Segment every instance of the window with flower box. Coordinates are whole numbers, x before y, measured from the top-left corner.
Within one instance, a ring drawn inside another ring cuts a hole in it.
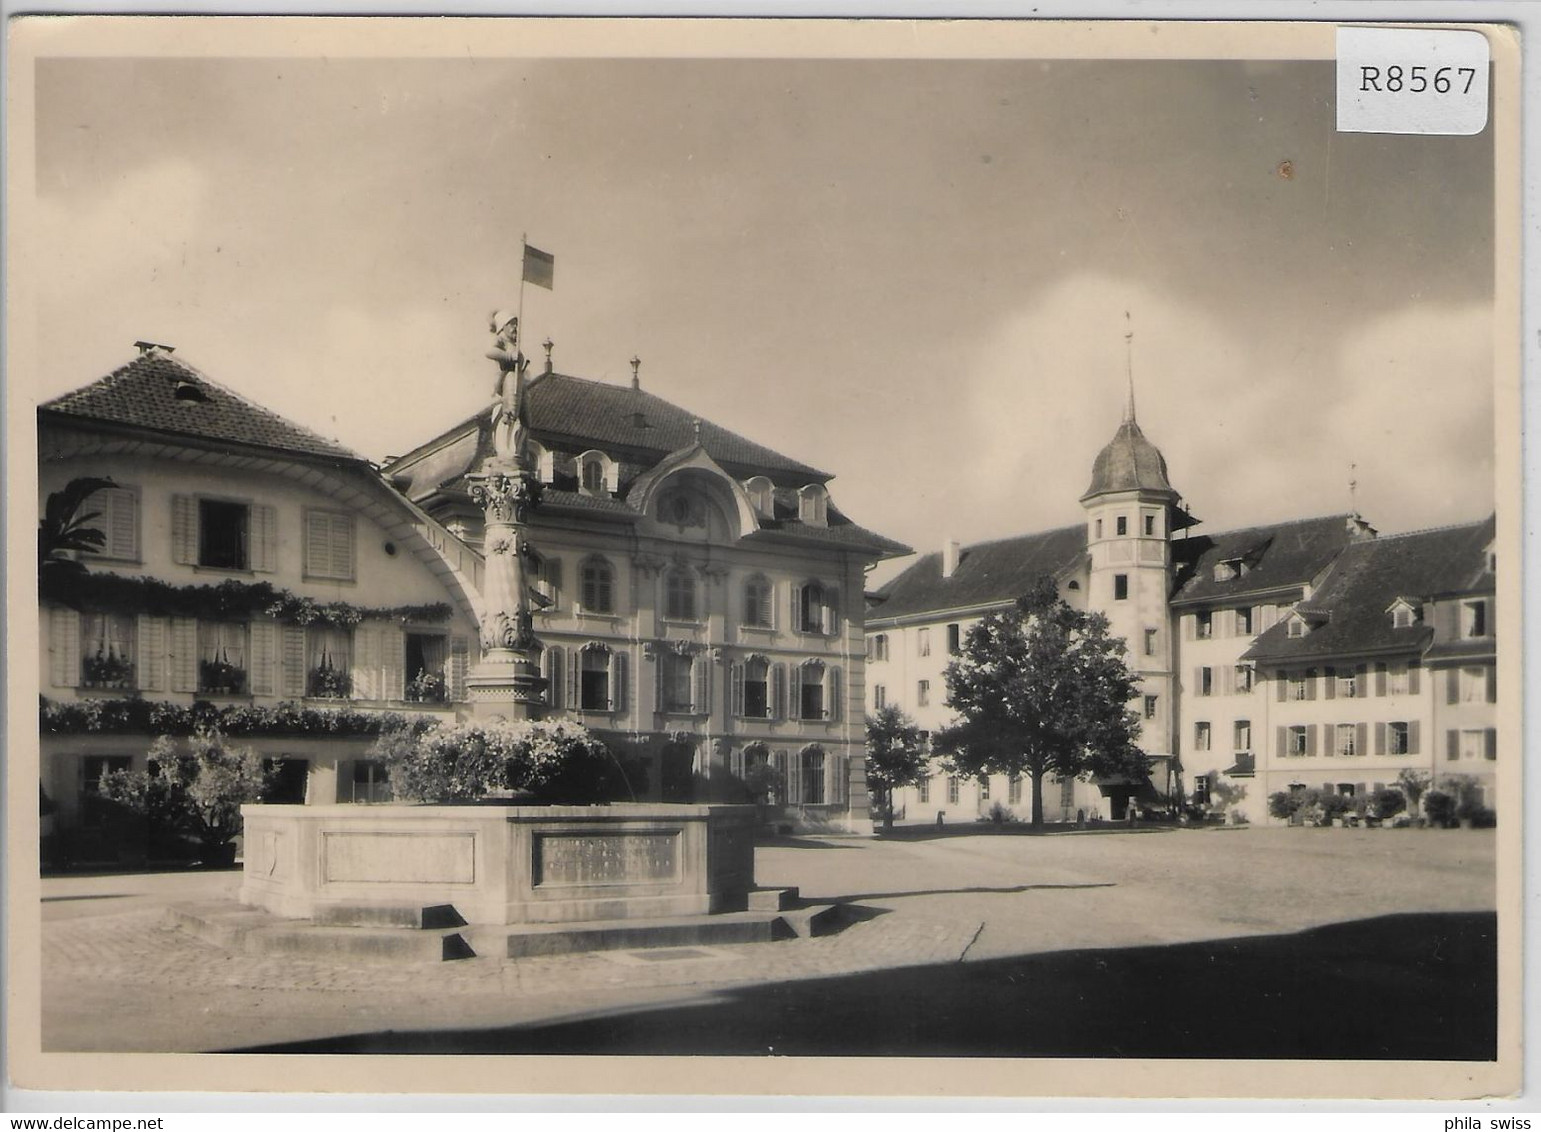
[[[404,638],[405,657],[406,699],[411,702],[428,703],[442,703],[448,700],[448,638],[443,634],[413,633],[408,631]]]
[[[197,626],[199,664],[197,692],[218,695],[243,695],[249,693],[249,677],[247,655],[248,627],[245,623],[206,621],[198,621]]]
[[[306,696],[312,698],[345,699],[350,697],[352,690],[352,630],[343,627],[313,625],[306,628]]]
[[[136,688],[136,617],[107,613],[85,613],[80,616],[81,652],[80,687],[93,689],[130,690]]]

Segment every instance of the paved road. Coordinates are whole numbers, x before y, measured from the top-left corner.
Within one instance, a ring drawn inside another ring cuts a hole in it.
[[[882,841],[799,839],[760,849],[757,870],[761,884],[800,886],[807,897],[852,901],[862,918],[837,935],[812,940],[698,949],[660,961],[637,951],[514,961],[485,957],[444,964],[388,965],[244,955],[212,947],[160,925],[166,902],[234,896],[237,873],[55,878],[44,881],[44,1047],[61,1050],[200,1051],[353,1039],[376,1049],[383,1033],[416,1034],[413,1047],[583,1049],[627,1039],[620,1012],[633,1019],[631,1052],[646,1052],[668,1033],[708,1051],[753,1053],[807,1031],[808,1010],[842,1011],[844,1034],[863,1032],[859,1019],[902,1007],[904,1017],[951,1017],[966,1025],[1013,985],[1078,987],[1071,1002],[1035,1003],[1037,1009],[1110,1016],[1148,981],[1148,962],[1185,962],[1200,972],[1224,960],[1226,986],[1248,988],[1302,946],[1277,942],[1293,932],[1352,922],[1371,923],[1359,935],[1310,937],[1337,971],[1357,949],[1372,948],[1391,957],[1353,986],[1393,985],[1407,966],[1426,969],[1425,998],[1453,979],[1472,997],[1471,970],[1429,966],[1426,954],[1387,949],[1387,940],[1450,937],[1443,961],[1483,967],[1485,928],[1494,905],[1494,835],[1486,831],[1239,829],[1062,834],[1042,837],[951,831],[940,837],[914,830]],[[915,1042],[959,1041],[963,1032],[894,1024],[886,1035],[911,1033]],[[992,1039],[1025,1053],[1030,1033],[986,1027]],[[1085,948],[1106,954],[1090,978],[1069,960]],[[1201,943],[1252,937],[1253,951]],[[1124,975],[1099,980],[1116,948]],[[704,1011],[709,1023],[678,1026],[687,1011]],[[1376,919],[1398,914],[1441,914],[1421,921]],[[742,1050],[722,1046],[723,1033],[739,1034]],[[973,972],[969,991],[955,982],[964,967]],[[1197,943],[1198,951],[1148,950]],[[1185,994],[1205,996],[1202,977]]]

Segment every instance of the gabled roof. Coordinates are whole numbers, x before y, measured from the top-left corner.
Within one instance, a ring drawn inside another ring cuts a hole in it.
[[[1435,631],[1426,623],[1396,629],[1386,609],[1398,595],[1460,592],[1485,574],[1483,522],[1355,542],[1347,545],[1311,598],[1311,607],[1329,612],[1331,616],[1302,637],[1288,637],[1284,621],[1264,632],[1245,656],[1250,659],[1272,662],[1397,651],[1422,652]]]
[[[1086,528],[1083,524],[962,547],[957,567],[950,578],[942,578],[942,553],[926,554],[876,592],[874,605],[869,611],[869,622],[933,611],[966,608],[1009,602],[1027,593],[1042,575],[1056,576],[1077,564],[1086,553]]]
[[[224,443],[258,447],[307,456],[363,462],[363,458],[342,445],[310,431],[250,401],[205,376],[192,366],[156,347],[97,381],[39,406],[40,417],[72,418]]]
[[[1348,515],[1342,514],[1194,536],[1173,541],[1172,549],[1176,573],[1172,603],[1233,600],[1252,594],[1309,583],[1322,572],[1349,543]],[[1217,564],[1241,560],[1249,565],[1246,573],[1225,581],[1215,581],[1214,568]]]
[[[532,437],[550,446],[555,442],[577,451],[598,447],[617,459],[634,454],[648,464],[696,443],[696,415],[647,391],[552,372],[532,377],[526,387],[525,417]],[[744,477],[759,474],[797,486],[830,480],[832,475],[777,452],[711,422],[701,419],[699,440],[708,455],[729,470]],[[454,446],[465,458],[462,464],[457,456],[447,467],[442,459],[424,473],[438,477],[435,483],[420,482],[416,469],[433,450],[469,433],[485,435],[491,405],[388,464],[387,474],[410,470],[415,478],[407,492],[416,499],[468,470],[478,460],[480,444]]]

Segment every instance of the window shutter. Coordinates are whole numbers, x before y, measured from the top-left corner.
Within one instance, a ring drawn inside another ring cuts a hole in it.
[[[1364,755],[1368,753],[1368,747],[1367,724],[1363,722],[1357,724],[1355,743],[1355,750],[1357,755]]]
[[[1276,727],[1276,755],[1281,757],[1288,754],[1287,739],[1287,731],[1284,726],[1280,725]]]
[[[139,558],[138,531],[138,495],[129,488],[103,489],[93,497],[93,502],[100,502],[104,521],[103,526],[106,539],[104,554],[117,559],[133,560]]]
[[[1367,664],[1358,664],[1355,669],[1356,682],[1355,693],[1357,697],[1365,697],[1369,695],[1368,677],[1369,671]]]
[[[551,608],[558,609],[562,607],[562,563],[560,559],[554,558],[547,558],[542,565],[542,572],[548,588],[548,594],[552,603]]]
[[[1288,679],[1285,670],[1277,670],[1275,676],[1276,682],[1277,702],[1285,702],[1288,691]]]
[[[1496,761],[1497,755],[1497,737],[1495,728],[1487,728],[1484,732],[1484,751],[1485,759],[1489,761]]]
[[[1458,761],[1459,757],[1459,735],[1458,730],[1447,730],[1447,761]]]
[[[166,687],[166,621],[162,618],[140,615],[137,622],[138,654],[136,673],[137,687],[144,691],[163,691]]]
[[[825,587],[824,592],[823,626],[825,634],[833,636],[838,634],[840,630],[839,611],[840,602],[838,593],[831,587]]]
[[[1487,669],[1486,678],[1486,702],[1491,703],[1496,703],[1497,699],[1497,674],[1496,665]]]
[[[196,620],[192,618],[175,617],[170,620],[170,683],[172,692],[196,692],[198,688],[198,660]]]
[[[1314,700],[1317,698],[1316,693],[1316,669],[1307,669],[1305,673],[1307,700]]]
[[[80,615],[74,610],[63,608],[54,608],[50,615],[50,681],[54,686],[72,688],[79,685],[81,668],[80,645]]]
[[[1191,640],[1195,639],[1195,633],[1196,615],[1190,614],[1182,615],[1183,640]]]
[[[354,633],[354,650],[352,680],[352,694],[355,699],[376,700],[386,697],[381,677],[381,639],[379,626],[365,623],[356,627]]]
[[[1337,673],[1334,667],[1329,666],[1325,669],[1324,690],[1324,699],[1330,700],[1335,698],[1336,692],[1336,683]]]
[[[178,564],[196,565],[198,556],[197,539],[198,529],[196,500],[190,496],[177,494],[172,496],[172,558]]]
[[[786,804],[788,800],[791,774],[787,752],[783,750],[777,750],[771,757],[772,766],[777,773],[781,784],[777,792],[779,796],[776,800],[780,804]]]
[[[692,658],[691,668],[692,690],[692,714],[702,715],[709,714],[711,706],[710,700],[711,690],[711,661],[708,654],[700,653]]]
[[[627,679],[628,657],[626,652],[617,649],[611,652],[611,691],[612,711],[624,713],[627,709]]]
[[[778,719],[788,718],[786,706],[786,677],[785,664],[779,663],[771,666],[770,676],[772,683],[772,693],[770,711],[773,718]]]
[[[842,718],[841,689],[842,685],[841,670],[831,664],[826,670],[826,717],[833,721],[838,721]]]
[[[253,620],[250,625],[251,659],[251,690],[254,695],[273,696],[277,694],[277,683],[279,626],[270,619]]]
[[[251,559],[252,569],[259,572],[276,572],[278,547],[276,508],[270,505],[253,505],[250,517],[252,553]]]
[[[730,665],[731,715],[735,718],[742,718],[744,714],[744,682],[745,676],[744,665],[740,663],[734,663]]]
[[[1420,753],[1420,723],[1416,719],[1408,722],[1408,754],[1413,755]]]
[[[1305,730],[1306,738],[1306,756],[1314,756],[1317,752],[1317,729],[1313,726],[1307,725]]]
[[[742,779],[745,773],[745,755],[743,749],[735,747],[729,751],[729,772],[732,777]]]
[[[1228,696],[1234,694],[1234,670],[1231,666],[1227,665],[1221,667],[1220,671],[1221,675],[1221,693]]]
[[[469,639],[462,634],[450,637],[448,676],[448,697],[453,702],[461,702],[467,698],[466,678],[469,666]]]
[[[1452,668],[1447,670],[1447,704],[1455,704],[1459,702],[1459,668]]]
[[[802,666],[797,666],[790,669],[788,674],[787,705],[786,718],[790,720],[800,720],[802,716],[802,684],[804,676]]]
[[[292,699],[304,697],[306,689],[306,670],[305,629],[296,625],[284,625],[280,627],[281,639],[280,667],[281,671],[281,695]],[[363,696],[355,671],[352,675],[352,696],[359,699]],[[358,652],[363,644],[356,633],[354,644],[356,666],[358,662]]]
[[[1378,697],[1384,697],[1387,693],[1388,667],[1385,662],[1377,662],[1375,669],[1375,685],[1374,694]]]
[[[323,578],[331,573],[331,516],[325,512],[312,510],[305,513],[304,574]]]
[[[577,710],[581,703],[581,671],[583,650],[579,648],[569,648],[566,652],[566,663],[564,679],[564,701],[568,710]]]
[[[541,674],[546,681],[545,696],[546,705],[551,708],[560,708],[565,702],[561,696],[562,674],[563,666],[560,646],[551,645],[546,647],[542,653],[540,662]]]
[[[803,754],[799,752],[789,756],[788,761],[787,788],[788,802],[792,804],[800,804],[803,798],[802,783],[802,769]]]
[[[667,662],[667,653],[661,648],[654,656],[654,695],[655,699],[654,712],[664,712],[666,708],[666,703],[664,694]]]
[[[381,697],[390,700],[405,700],[405,631],[398,623],[380,626],[381,674]]]
[[[792,631],[801,631],[802,627],[800,616],[800,598],[803,591],[803,586],[794,583],[789,586],[790,600],[790,616],[787,628]]]

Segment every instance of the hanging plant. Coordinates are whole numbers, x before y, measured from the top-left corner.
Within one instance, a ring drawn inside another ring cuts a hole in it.
[[[391,606],[357,606],[341,600],[322,602],[264,582],[250,583],[232,579],[213,585],[177,585],[152,577],[130,577],[111,573],[46,573],[40,580],[40,596],[71,608],[157,616],[178,616],[228,621],[265,617],[300,626],[319,624],[350,628],[365,620],[395,621],[404,624],[439,624],[451,620],[454,610],[448,602]]]
[[[389,731],[405,731],[415,734],[439,724],[434,716],[347,708],[314,708],[290,700],[273,705],[218,705],[205,701],[182,704],[136,698],[56,701],[40,696],[40,731],[48,735],[140,733],[190,735],[199,727],[217,728],[230,735],[281,735],[374,736]]]

